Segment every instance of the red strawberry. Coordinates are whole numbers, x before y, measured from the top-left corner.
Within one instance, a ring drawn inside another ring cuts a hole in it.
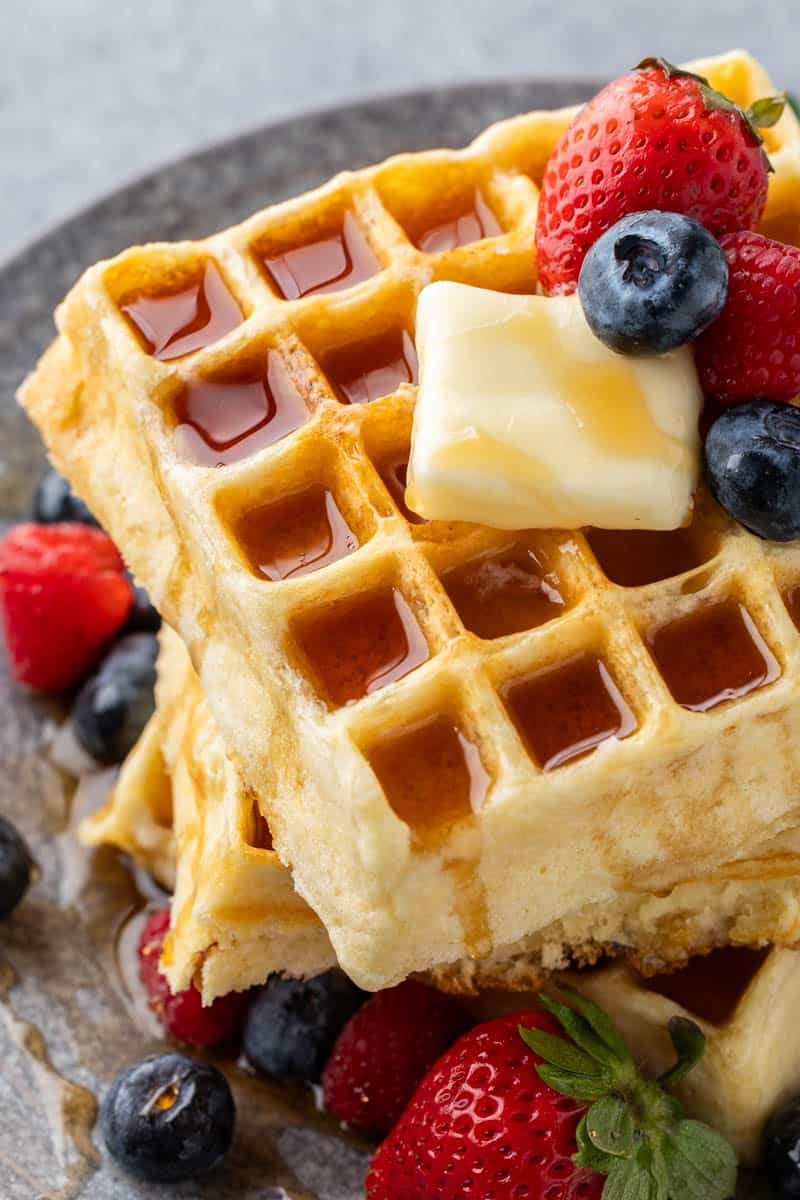
[[[756,129],[776,122],[784,107],[781,98],[760,101],[746,112],[709,87],[706,79],[681,71],[660,59],[646,59],[635,71],[612,82],[585,106],[558,142],[547,165],[539,202],[536,233],[539,279],[547,293],[574,292],[583,258],[596,239],[625,215],[643,210],[669,210],[696,218],[717,236],[755,226],[766,203],[769,164]]]
[[[122,559],[110,538],[99,530],[75,522],[49,525],[23,524],[13,528],[0,544],[0,596],[9,658],[14,676],[21,682],[44,692],[60,692],[79,682],[91,668],[106,645],[125,622],[133,601],[133,589],[125,577]]]
[[[198,1047],[208,1047],[229,1041],[237,1034],[243,1021],[246,998],[244,993],[231,993],[216,1000],[209,1006],[203,1007],[200,992],[193,984],[186,990],[173,994],[168,982],[159,965],[164,940],[170,925],[169,909],[154,912],[148,919],[141,934],[138,951],[140,976],[147,992],[150,1007],[169,1034],[177,1041]]]
[[[800,395],[800,249],[777,242],[753,232],[740,232],[720,239],[729,261],[729,284],[726,304],[720,316],[696,341],[696,361],[702,386],[708,397],[722,404],[729,405],[758,398],[787,402]]]
[[[421,1080],[436,1061],[469,1026],[465,1010],[452,998],[420,983],[408,981],[375,995],[353,1016],[340,1034],[322,1078],[325,1103],[331,1113],[353,1127],[376,1132],[388,1132],[399,1118]]]
[[[734,1194],[736,1179],[735,1155],[723,1138],[698,1122],[686,1120],[679,1104],[664,1089],[689,1071],[704,1051],[704,1036],[692,1021],[677,1019],[669,1024],[678,1063],[658,1083],[641,1079],[614,1024],[593,1004],[571,991],[574,1010],[544,997],[541,1004],[553,1013],[526,1012],[493,1020],[470,1031],[430,1071],[393,1131],[375,1155],[367,1183],[367,1200],[550,1200],[596,1200],[602,1195],[620,1200],[686,1200],[726,1200]]]

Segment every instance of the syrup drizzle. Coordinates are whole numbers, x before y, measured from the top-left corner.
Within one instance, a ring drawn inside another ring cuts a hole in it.
[[[695,613],[649,632],[647,642],[657,666],[677,703],[690,711],[703,713],[727,701],[739,699],[775,681],[781,674],[780,667],[745,606],[732,598],[700,609]]]
[[[342,347],[326,355],[322,365],[341,402],[348,404],[365,404],[394,393],[403,383],[418,383],[418,360],[413,341],[406,330],[395,330],[364,342]]]
[[[552,619],[564,610],[564,599],[558,588],[558,580],[546,567],[533,549],[523,543],[510,543],[501,549],[484,554],[451,568],[442,574],[442,583],[466,628],[483,639],[491,639],[531,629]]]
[[[605,575],[612,582],[624,587],[639,587],[683,574],[702,565],[712,557],[714,552],[700,543],[692,526],[668,532],[648,531],[612,531],[592,529],[586,531],[587,540]]]
[[[381,267],[358,221],[350,211],[344,215],[341,230],[326,238],[288,250],[274,257],[259,257],[269,281],[279,296],[287,300],[294,300],[313,294],[322,294],[352,287],[378,273]]]
[[[220,339],[243,322],[243,314],[238,304],[226,286],[216,265],[208,261],[201,279],[177,292],[159,296],[140,296],[120,308],[141,338],[149,354],[161,361],[171,361],[203,348]]]
[[[245,512],[239,520],[235,533],[254,573],[271,581],[293,578],[318,570],[353,553],[359,546],[358,538],[348,525],[331,492],[321,488],[312,488],[285,498],[272,504]]]
[[[434,254],[450,251],[486,238],[501,236],[503,230],[480,190],[476,190],[471,205],[457,215],[424,230],[416,239],[417,247],[425,253]]]
[[[603,742],[612,737],[624,739],[637,729],[637,721],[605,664],[594,655],[585,652],[554,667],[535,672],[526,678],[510,681],[502,691],[502,697],[530,754],[543,771],[552,771],[592,752]]]
[[[407,675],[429,658],[428,646],[414,612],[398,588],[384,587],[326,605],[296,618],[294,630],[319,692],[333,706],[339,706],[383,688]]]
[[[198,378],[189,381],[178,397],[175,406],[177,425],[176,435],[186,451],[199,465],[220,467],[242,460],[288,436],[308,420],[308,411],[292,380],[285,363],[276,350],[268,353],[266,376],[232,381],[216,381]]]

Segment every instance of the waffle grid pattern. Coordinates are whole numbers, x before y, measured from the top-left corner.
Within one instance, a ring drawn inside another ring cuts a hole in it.
[[[720,540],[718,553],[690,574],[633,590],[610,584],[582,535],[537,534],[534,541],[558,579],[567,605],[558,620],[488,643],[466,631],[439,580],[442,572],[510,539],[480,527],[406,522],[381,480],[380,467],[406,454],[415,394],[411,385],[366,406],[343,406],[318,363],[343,346],[393,329],[412,332],[415,297],[433,279],[457,280],[498,290],[532,290],[535,280],[533,236],[538,182],[554,142],[573,114],[566,112],[518,117],[487,130],[468,150],[407,156],[335,181],[317,192],[272,209],[204,243],[134,249],[87,273],[60,310],[61,343],[23,391],[23,400],[42,425],[53,453],[118,541],[135,570],[189,648],[231,753],[255,792],[300,891],[323,918],[343,966],[369,987],[466,955],[482,956],[577,907],[612,896],[618,887],[667,887],[746,852],[749,846],[798,822],[800,640],[778,593],[800,576],[800,552],[762,545],[700,501],[701,536]],[[646,631],[730,595],[742,601],[782,668],[779,682],[708,714],[689,713],[675,703],[642,640]],[[639,726],[625,742],[609,740],[591,756],[549,774],[537,769],[500,698],[505,684],[586,651],[604,660]],[[237,380],[273,350],[279,354],[308,410],[308,420],[283,440],[219,471],[188,461],[175,434],[175,405],[191,380]],[[389,587],[402,593],[428,645],[428,661],[382,690],[339,708],[327,701],[312,638],[303,636],[307,615],[349,606],[365,590]],[[368,763],[387,733],[414,728],[444,712],[476,751],[490,780],[481,812],[425,823],[425,837],[399,821]],[[361,544],[357,551],[317,572],[277,583],[255,577],[234,534],[242,513],[313,484],[328,488]],[[198,278],[208,261],[216,263],[247,319],[220,341],[169,365],[149,357],[119,309],[138,294],[168,294]],[[339,232],[352,212],[383,270],[350,289],[282,301],[259,264]],[[768,137],[776,172],[764,229],[800,241],[800,129],[789,113]],[[442,254],[426,255],[413,245],[423,225],[457,216],[479,191],[505,233]],[[745,104],[770,88],[768,79],[745,55],[698,64],[714,84]],[[126,473],[145,512],[134,513],[110,473],[85,467],[101,429],[116,440],[134,438]],[[781,749],[768,763],[752,763],[750,731],[759,721],[773,728]],[[53,418],[45,394],[55,373],[73,380],[70,399]]]

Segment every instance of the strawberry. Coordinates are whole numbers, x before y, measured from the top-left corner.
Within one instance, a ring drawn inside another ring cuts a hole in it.
[[[386,1133],[393,1127],[422,1079],[435,1062],[469,1026],[465,1011],[454,999],[418,982],[407,981],[371,997],[350,1020],[339,1036],[322,1078],[325,1105],[332,1114],[355,1128]]]
[[[705,1049],[705,1039],[694,1022],[676,1017],[670,1023],[670,1034],[678,1056],[675,1066],[656,1082],[641,1078],[616,1027],[601,1010],[572,990],[564,992],[574,1008],[542,996],[543,1012],[523,1012],[484,1023],[462,1037],[427,1075],[394,1130],[375,1155],[367,1182],[367,1200],[548,1200],[709,1200],[726,1200],[735,1193],[737,1164],[729,1144],[713,1130],[687,1118],[668,1089],[693,1067]]]
[[[177,1041],[198,1047],[209,1047],[230,1041],[238,1032],[243,1022],[246,999],[245,993],[231,993],[216,1000],[209,1006],[203,1007],[200,992],[193,984],[186,990],[173,994],[168,982],[159,965],[164,940],[170,926],[170,914],[168,908],[151,914],[143,928],[138,947],[140,977],[147,993],[150,1007],[167,1032]]]
[[[90,670],[106,645],[126,621],[133,599],[133,589],[124,574],[124,564],[112,540],[102,531],[74,522],[48,525],[22,524],[11,530],[0,544],[0,600],[9,659],[15,678],[37,690],[58,693],[78,683]]]
[[[539,203],[536,233],[539,279],[547,294],[574,292],[584,256],[600,235],[627,214],[648,210],[674,211],[695,218],[717,236],[754,227],[764,210],[770,166],[757,129],[776,123],[783,109],[783,97],[761,100],[745,111],[711,88],[704,78],[678,69],[662,59],[645,59],[635,71],[613,81],[585,106],[557,143],[546,168]]]
[[[730,405],[757,398],[783,402],[791,401],[800,394],[800,249],[774,241],[754,232],[739,232],[720,239],[729,263],[728,298],[720,316],[699,338],[695,346],[700,381],[707,396],[718,404]]]

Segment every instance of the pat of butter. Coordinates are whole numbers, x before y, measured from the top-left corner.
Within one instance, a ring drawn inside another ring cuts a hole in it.
[[[420,366],[420,383],[414,419],[406,501],[415,512],[429,519],[476,522],[503,529],[540,528],[676,529],[689,518],[700,471],[699,417],[703,399],[691,351],[686,347],[660,357],[627,357],[612,352],[591,333],[577,296],[550,298],[501,294],[456,283],[438,282],[423,289],[418,302],[416,334]]]

